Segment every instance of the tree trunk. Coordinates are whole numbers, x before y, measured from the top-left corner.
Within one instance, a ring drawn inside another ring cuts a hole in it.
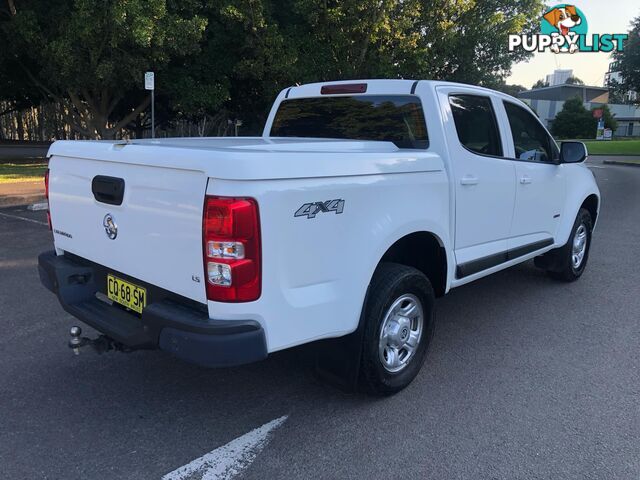
[[[23,115],[22,111],[19,111],[15,113],[16,117],[16,121],[17,129],[18,140],[23,141],[24,141],[24,132]]]

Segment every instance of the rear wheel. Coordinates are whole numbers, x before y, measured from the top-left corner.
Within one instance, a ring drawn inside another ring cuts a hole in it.
[[[372,281],[364,314],[365,327],[361,369],[361,384],[371,393],[379,395],[390,395],[406,387],[415,377],[421,368],[433,334],[434,322],[434,292],[428,278],[415,268],[391,263],[383,263],[377,269]]]

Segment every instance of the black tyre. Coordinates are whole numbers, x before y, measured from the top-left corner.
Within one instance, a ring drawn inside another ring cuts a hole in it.
[[[364,329],[360,376],[361,385],[370,393],[378,395],[391,395],[405,388],[417,375],[424,361],[434,331],[434,291],[428,278],[415,268],[392,263],[383,263],[377,269],[372,280],[364,313]]]
[[[567,282],[571,282],[577,280],[582,274],[586,267],[590,250],[593,225],[591,216],[588,210],[581,208],[578,213],[568,240],[564,246],[549,253],[552,261],[550,262],[552,266],[547,271],[550,276],[555,279]]]

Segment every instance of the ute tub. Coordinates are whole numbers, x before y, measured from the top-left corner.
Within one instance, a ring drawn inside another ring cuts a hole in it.
[[[136,140],[129,142],[97,141],[57,141],[51,145],[48,157],[91,160],[111,163],[117,173],[119,164],[134,165],[167,171],[171,170],[199,172],[210,178],[229,180],[266,180],[318,178],[441,171],[445,168],[442,159],[438,154],[423,150],[398,149],[392,142],[378,141],[334,140],[291,138],[232,137],[228,138],[177,139]]]
[[[211,320],[205,310],[179,303],[158,293],[154,301],[154,291],[159,289],[139,281],[133,280],[151,290],[150,302],[140,316],[101,300],[96,296],[103,275],[101,266],[62,256],[57,256],[54,251],[41,253],[38,260],[40,280],[45,287],[56,294],[64,310],[107,336],[131,349],[160,349],[168,352],[183,360],[205,367],[218,367],[239,365],[261,360],[267,357],[265,334],[259,323],[251,320],[241,321]]]

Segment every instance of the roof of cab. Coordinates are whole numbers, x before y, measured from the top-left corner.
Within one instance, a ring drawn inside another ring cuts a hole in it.
[[[350,80],[319,82],[293,86],[287,88],[283,90],[284,98],[299,98],[321,96],[321,87],[332,85],[364,84],[368,85],[365,93],[357,93],[357,95],[391,95],[414,94],[418,85],[421,87],[427,85],[432,88],[448,86],[456,86],[467,89],[472,89],[505,97],[512,99],[519,103],[523,103],[518,99],[508,94],[480,86],[439,80],[392,79],[356,79]]]

